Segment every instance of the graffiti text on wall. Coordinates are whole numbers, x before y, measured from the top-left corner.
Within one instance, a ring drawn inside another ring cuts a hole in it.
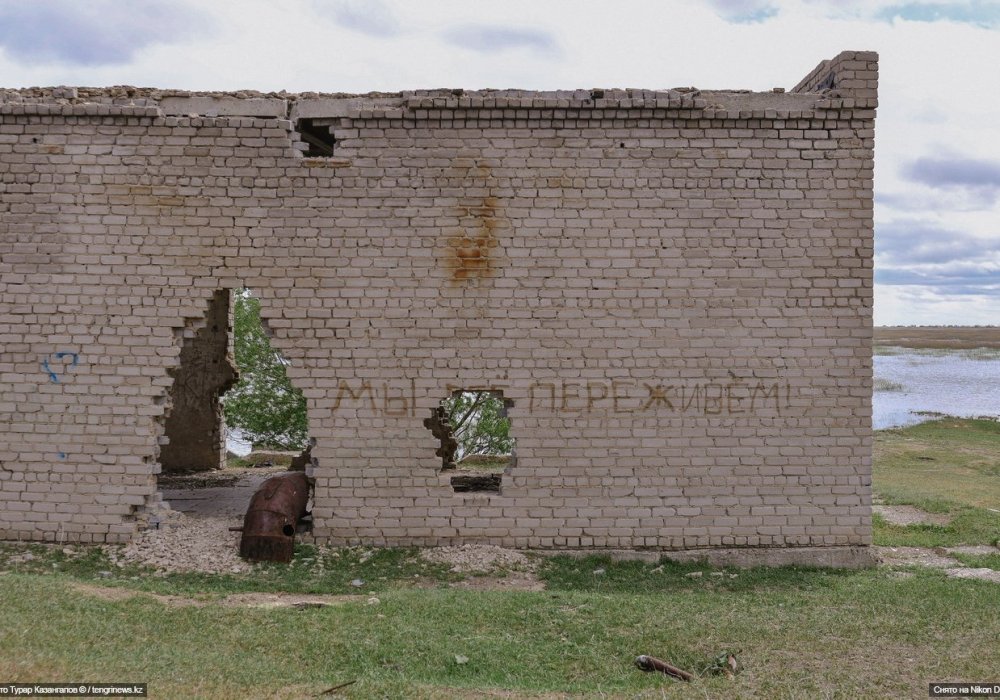
[[[532,382],[527,391],[527,412],[531,414],[543,413],[581,415],[594,413],[613,414],[667,413],[713,416],[717,415],[736,416],[764,411],[780,414],[791,406],[792,390],[789,383],[777,380],[734,379],[729,381],[701,382],[667,382],[624,380],[565,380]],[[415,380],[396,383],[341,379],[333,395],[332,411],[351,408],[389,416],[416,416],[417,392]],[[502,392],[507,397],[515,395],[503,386],[465,387],[466,390],[486,390]],[[448,386],[448,395],[456,388]]]
[[[397,416],[416,415],[416,390],[415,381],[411,379],[408,386],[394,386],[387,382],[374,383],[366,380],[351,383],[346,380],[340,380],[332,408],[335,411],[342,407],[351,406],[362,408],[389,416]]]
[[[529,412],[546,412],[584,414],[595,412],[626,413],[666,412],[686,414],[719,415],[736,415],[771,409],[779,413],[790,406],[791,388],[789,384],[778,381],[735,380],[726,382],[669,383],[641,382],[628,380],[594,381],[563,381],[553,382],[534,382],[529,389]]]

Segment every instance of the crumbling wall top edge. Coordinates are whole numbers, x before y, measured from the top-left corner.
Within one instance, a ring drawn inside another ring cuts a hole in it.
[[[877,95],[878,73],[878,53],[873,51],[843,51],[833,58],[822,61],[790,91],[795,94],[821,94],[834,97],[850,97],[873,98]]]
[[[0,89],[0,114],[65,114],[197,117],[236,117],[327,120],[369,118],[422,118],[451,111],[504,110],[606,110],[625,111],[641,109],[704,110],[723,116],[763,113],[790,114],[829,109],[874,109],[877,105],[878,54],[868,51],[846,51],[818,65],[790,91],[702,90],[692,87],[657,90],[630,88],[605,88],[542,91],[512,89],[494,90],[434,89],[393,92],[349,93],[232,91],[228,92],[192,91],[124,86],[100,87],[37,87],[18,89]]]
[[[699,118],[699,112],[710,112],[717,118],[784,116],[828,109],[870,109],[878,105],[874,99],[837,99],[840,94],[788,93],[780,91],[757,93],[746,91],[700,91],[692,87],[662,91],[646,90],[588,90],[540,92],[515,90],[493,91],[417,91],[395,95],[312,97],[297,95],[292,99],[269,97],[243,97],[223,93],[199,95],[161,94],[157,100],[152,97],[115,97],[111,91],[98,96],[73,92],[74,88],[60,88],[41,96],[25,96],[15,91],[0,91],[0,113],[9,114],[210,117],[242,117],[291,120],[310,119],[333,124],[340,119],[407,118],[420,120],[457,111],[469,114],[485,110],[491,113],[525,110],[573,110],[579,114],[657,109],[681,110]]]
[[[364,111],[409,111],[421,109],[616,109],[621,110],[651,108],[692,109],[811,109],[823,95],[729,90],[703,91],[690,87],[665,90],[611,89],[544,91],[512,90],[421,90],[392,93],[345,94],[299,93],[206,92],[202,93],[127,87],[97,88],[54,87],[17,90],[0,89],[0,107],[19,106],[30,111],[29,105],[72,107],[73,114],[99,107],[117,112],[128,109],[155,110],[166,116],[237,116],[271,118],[310,119],[353,117]]]

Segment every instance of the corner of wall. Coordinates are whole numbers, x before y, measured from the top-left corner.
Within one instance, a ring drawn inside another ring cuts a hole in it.
[[[871,51],[844,51],[833,58],[823,61],[792,89],[792,93],[825,93],[832,97],[842,97],[873,100],[877,99],[878,73],[878,53]]]

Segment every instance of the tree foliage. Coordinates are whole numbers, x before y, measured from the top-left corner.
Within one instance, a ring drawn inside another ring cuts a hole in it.
[[[466,391],[457,393],[442,402],[448,414],[454,437],[459,445],[458,459],[471,455],[501,455],[511,453],[515,442],[510,436],[510,422],[506,415],[504,401],[500,395],[490,392],[476,392]]]
[[[224,395],[223,402],[226,422],[229,427],[236,428],[256,447],[271,449],[300,449],[305,446],[308,431],[305,399],[301,391],[293,386],[287,376],[286,367],[288,363],[272,347],[261,320],[259,299],[254,298],[247,289],[235,292],[234,317],[234,348],[236,364],[240,374],[239,382]]]

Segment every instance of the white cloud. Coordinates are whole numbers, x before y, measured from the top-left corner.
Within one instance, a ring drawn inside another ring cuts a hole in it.
[[[359,31],[374,37],[390,37],[400,33],[399,23],[391,8],[380,0],[314,0],[314,7],[322,14],[332,16],[335,22],[348,29]]]
[[[527,49],[540,54],[553,54],[557,52],[557,43],[553,36],[547,32],[538,29],[512,26],[482,25],[462,25],[443,32],[443,38],[449,43],[459,47],[485,53],[495,53],[521,49]]]
[[[72,0],[51,0],[31,2],[0,0],[0,45],[9,59],[18,63],[73,64],[84,66],[98,66],[129,63],[142,48],[155,44],[174,43],[205,35],[211,23],[208,16],[183,3],[152,0],[141,2],[117,3],[110,0],[90,0],[83,2]]]
[[[997,320],[1000,316],[1000,298],[997,294],[989,295],[952,295],[921,286],[885,286],[876,284],[875,291],[877,301],[874,309],[875,325],[997,325]]]

